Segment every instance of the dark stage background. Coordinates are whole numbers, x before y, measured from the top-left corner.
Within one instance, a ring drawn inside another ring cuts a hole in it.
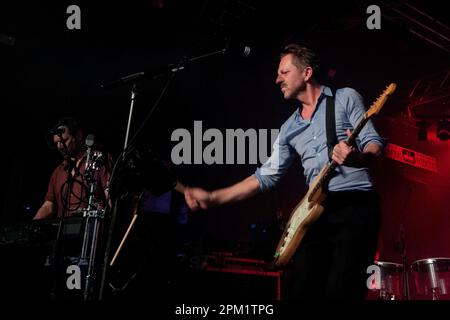
[[[189,64],[173,78],[158,108],[135,141],[138,146],[155,150],[164,159],[170,160],[170,152],[176,143],[171,141],[171,133],[177,128],[187,128],[192,134],[194,120],[203,120],[203,129],[278,128],[295,109],[292,104],[283,100],[275,81],[279,51],[285,44],[296,41],[303,42],[315,48],[322,60],[324,83],[339,87],[348,86],[360,91],[369,106],[389,82],[397,82],[398,90],[375,121],[380,134],[390,142],[436,158],[438,172],[431,172],[386,158],[373,168],[374,179],[382,199],[383,220],[378,259],[400,263],[401,259],[398,247],[403,229],[409,263],[422,258],[450,256],[450,213],[448,199],[450,192],[450,143],[436,138],[436,122],[450,115],[448,98],[449,46],[440,48],[408,30],[408,24],[400,19],[392,19],[392,8],[383,2],[341,1],[326,3],[315,1],[199,1],[151,0],[136,2],[106,2],[102,4],[85,1],[49,3],[1,2],[0,7],[0,33],[4,36],[0,44],[0,101],[2,146],[2,183],[0,223],[13,223],[30,220],[42,202],[52,170],[60,160],[59,155],[46,144],[45,135],[57,119],[63,116],[74,116],[82,120],[90,132],[95,133],[116,158],[123,147],[130,103],[130,85],[102,90],[99,85],[129,74],[178,62],[183,56],[192,57],[221,49],[227,44],[238,47],[248,44],[253,50],[247,59],[238,54],[220,55]],[[292,208],[305,192],[301,167],[297,161],[278,189],[244,202],[189,215],[190,231],[184,240],[194,246],[195,253],[230,252],[237,256],[270,260],[275,248],[283,221],[287,219]],[[212,189],[227,186],[253,173],[258,165],[192,165],[172,166],[180,181],[186,184]],[[167,75],[154,80],[145,80],[139,83],[131,130],[135,133],[167,82]],[[426,88],[424,100],[433,89],[441,89],[439,98],[410,109],[412,89],[419,79]],[[448,26],[448,13],[439,5],[426,1],[410,1],[415,6]],[[378,3],[383,14],[381,30],[368,30],[366,7]],[[68,30],[66,7],[75,3],[81,7],[81,30]],[[428,141],[418,141],[418,124],[419,120],[428,122]],[[402,8],[402,2],[394,0],[394,8]],[[330,69],[335,71],[335,77],[327,76]]]

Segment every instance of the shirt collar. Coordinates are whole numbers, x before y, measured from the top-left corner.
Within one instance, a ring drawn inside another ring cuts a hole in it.
[[[331,88],[327,87],[328,86],[321,85],[321,94],[328,96],[330,96],[331,98],[332,94]]]
[[[323,96],[327,96],[331,97],[333,96],[330,87],[329,87],[322,85],[321,86],[320,91],[321,93],[318,99],[317,106],[316,110],[314,112],[315,114],[317,110],[319,105],[323,98]],[[300,116],[300,107],[298,107],[295,112],[295,120],[300,121],[304,121]]]

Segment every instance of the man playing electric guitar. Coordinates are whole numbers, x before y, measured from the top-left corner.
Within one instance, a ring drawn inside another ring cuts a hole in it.
[[[314,77],[318,66],[316,56],[312,50],[296,44],[286,46],[281,54],[276,82],[280,87],[285,99],[292,99],[299,107],[282,126],[273,147],[272,155],[255,173],[242,181],[226,188],[210,191],[199,188],[185,187],[185,198],[190,209],[194,211],[245,199],[274,187],[289,167],[296,153],[300,156],[308,186],[331,159],[339,164],[327,185],[327,196],[322,204],[325,210],[306,233],[292,259],[293,276],[287,284],[287,299],[331,299],[364,300],[367,292],[366,281],[367,277],[366,270],[367,266],[373,263],[376,247],[380,221],[380,213],[377,196],[373,188],[367,168],[368,162],[381,156],[384,143],[369,120],[364,126],[354,144],[350,145],[344,141],[358,124],[366,111],[360,94],[351,88],[341,88],[333,95],[331,89],[320,84]],[[338,143],[333,146],[327,146],[326,117],[327,102],[334,106],[336,136]]]

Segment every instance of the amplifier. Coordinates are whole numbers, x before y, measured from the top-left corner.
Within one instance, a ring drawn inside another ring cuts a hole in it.
[[[226,256],[213,256],[203,256],[201,259],[200,268],[189,270],[182,280],[179,279],[177,291],[181,292],[185,292],[185,296],[201,301],[208,300],[213,300],[217,302],[254,300],[257,301],[279,301],[281,293],[281,282],[282,272],[271,268],[269,264],[261,260],[238,257]]]

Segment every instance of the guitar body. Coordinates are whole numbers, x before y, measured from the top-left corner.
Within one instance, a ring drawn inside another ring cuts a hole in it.
[[[326,196],[322,191],[322,188],[315,189],[314,187],[323,177],[329,169],[327,164],[321,171],[312,184],[308,192],[293,210],[290,217],[282,237],[277,247],[276,251],[274,264],[278,267],[286,265],[291,259],[307,231],[310,227],[320,216],[324,210],[322,204]],[[313,194],[313,190],[317,190]]]
[[[324,166],[317,177],[313,181],[308,192],[295,208],[291,214],[289,220],[276,249],[275,256],[274,265],[278,267],[286,265],[291,259],[301,242],[304,236],[310,227],[320,216],[324,210],[322,204],[325,199],[326,194],[322,191],[327,185],[331,176],[338,164],[334,160]],[[388,97],[396,90],[396,83],[391,83],[380,96],[372,105],[370,109],[365,113],[363,118],[354,129],[351,135],[345,142],[350,145],[354,142],[357,136],[369,119],[378,114]]]

